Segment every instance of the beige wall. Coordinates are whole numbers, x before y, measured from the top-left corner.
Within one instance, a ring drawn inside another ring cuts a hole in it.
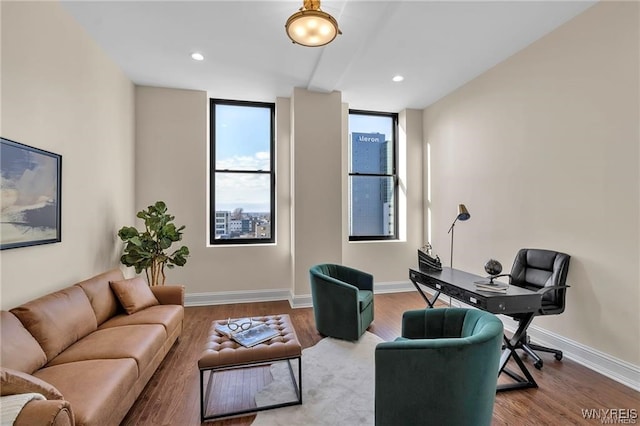
[[[291,99],[281,98],[276,99],[277,223],[276,245],[234,246],[208,246],[207,237],[208,97],[205,92],[146,87],[136,87],[136,209],[143,208],[159,199],[165,200],[178,223],[186,225],[184,242],[190,249],[191,255],[186,266],[168,271],[168,281],[185,284],[187,294],[202,300],[243,300],[243,291],[250,298],[256,295],[291,294],[296,304],[309,302],[308,270],[311,265],[322,262],[345,263],[371,272],[379,283],[407,282],[407,268],[415,264],[416,248],[422,245],[422,113],[416,110],[403,111],[400,116],[401,240],[396,242],[349,243],[346,222],[348,203],[347,186],[347,105],[342,104],[340,93],[319,93],[295,88]]]
[[[178,225],[186,225],[183,243],[189,247],[191,254],[185,267],[167,271],[167,283],[180,283],[186,285],[186,292],[190,294],[261,291],[291,288],[291,268],[289,215],[290,201],[288,185],[289,156],[288,151],[289,136],[288,99],[277,99],[277,130],[278,209],[279,215],[276,229],[278,245],[232,246],[209,246],[207,234],[208,206],[208,111],[209,99],[206,92],[146,87],[136,87],[136,210],[142,209],[158,200],[165,200]],[[141,222],[130,225],[142,226]]]
[[[581,15],[425,110],[425,135],[431,151],[432,198],[426,202],[432,213],[434,247],[448,263],[449,238],[447,230],[456,213],[457,203],[466,203],[472,219],[456,224],[454,266],[481,274],[486,259],[496,258],[509,270],[516,251],[522,247],[549,248],[569,253],[572,257],[568,281],[572,287],[568,292],[567,309],[562,316],[535,319],[534,323],[548,331],[640,366],[639,133],[639,5],[631,2],[603,2],[589,9]]]
[[[117,266],[120,247],[115,232],[133,216],[134,86],[57,2],[1,2],[1,41],[1,133],[3,137],[62,155],[62,243],[0,251],[2,309],[12,308],[23,302]]]
[[[292,225],[294,273],[294,291],[296,295],[309,294],[309,268],[317,263],[340,263],[342,259],[342,166],[341,157],[342,135],[342,105],[340,92],[319,93],[297,88],[293,92],[292,107],[292,194],[293,202]]]
[[[137,212],[160,200],[166,202],[169,212],[176,217],[175,222],[177,226],[186,225],[182,243],[191,249],[191,257],[188,261],[188,267],[197,276],[201,276],[203,280],[212,275],[202,266],[207,264],[202,249],[206,242],[206,176],[207,152],[206,148],[207,124],[207,92],[199,91],[156,88],[136,86],[136,161],[135,168],[136,194],[135,207]],[[192,283],[193,279],[185,276],[185,268],[177,268],[167,271],[167,284],[188,282]],[[128,225],[143,229],[143,221],[133,218]]]

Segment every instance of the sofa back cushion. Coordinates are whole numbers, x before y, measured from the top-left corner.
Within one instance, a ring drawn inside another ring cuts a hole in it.
[[[19,320],[12,313],[5,311],[1,311],[0,316],[0,335],[2,338],[2,344],[0,348],[0,360],[3,367],[24,372],[30,374],[45,365],[47,361],[46,355],[34,337],[27,331]]]
[[[82,288],[75,285],[31,301],[11,310],[11,311],[38,342],[44,351],[49,361],[73,343],[97,329],[96,317],[88,298]]]
[[[110,286],[110,281],[117,281],[125,279],[121,269],[114,269],[75,284],[82,288],[86,294],[94,311],[98,326],[115,315],[119,308],[119,304]]]

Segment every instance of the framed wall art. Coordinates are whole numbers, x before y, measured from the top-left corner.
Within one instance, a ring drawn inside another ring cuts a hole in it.
[[[32,147],[0,137],[0,193],[1,197],[0,208],[0,250],[59,242],[61,241],[61,175],[62,159],[61,155]]]

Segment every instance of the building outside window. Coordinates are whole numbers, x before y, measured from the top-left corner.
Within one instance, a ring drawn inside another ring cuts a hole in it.
[[[398,116],[394,113],[387,113],[349,110],[349,153],[350,157],[349,168],[349,240],[367,240],[397,239],[397,191],[396,140]]]
[[[210,244],[234,244],[273,243],[275,232],[275,173],[274,160],[275,138],[275,103],[268,103],[210,99],[210,106],[210,168],[211,172],[210,193]]]

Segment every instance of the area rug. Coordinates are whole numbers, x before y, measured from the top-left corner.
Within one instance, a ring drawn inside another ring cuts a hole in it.
[[[374,425],[374,362],[375,346],[384,340],[371,333],[365,332],[358,342],[351,342],[330,338],[325,338],[312,347],[302,350],[302,370],[303,404],[259,412],[252,426],[333,425]],[[284,397],[290,400],[296,399],[287,365],[282,363],[272,365],[271,370],[274,380],[256,394],[256,404],[262,406],[282,401]]]

